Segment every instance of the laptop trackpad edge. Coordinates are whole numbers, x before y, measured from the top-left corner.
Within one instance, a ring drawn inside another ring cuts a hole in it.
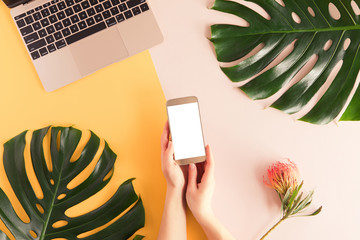
[[[125,58],[129,55],[124,43],[119,32],[116,28],[109,28],[100,32],[87,37],[71,45],[70,46],[71,52],[81,75],[84,76],[88,75],[102,68],[111,64],[119,61]]]

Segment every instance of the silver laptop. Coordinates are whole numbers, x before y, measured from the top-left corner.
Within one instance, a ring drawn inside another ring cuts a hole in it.
[[[161,42],[163,38],[152,12],[146,0],[32,0],[4,0],[5,4],[11,9],[11,14],[16,24],[43,85],[46,91],[52,91],[84,77],[104,67],[145,50]]]

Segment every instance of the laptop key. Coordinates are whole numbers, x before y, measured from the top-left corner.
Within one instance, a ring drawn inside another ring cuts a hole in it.
[[[95,21],[93,17],[86,19],[86,22],[88,26],[91,26],[95,24]]]
[[[65,13],[66,12],[62,11],[58,13],[57,12],[57,16],[59,20],[61,20],[65,18],[66,16],[65,17]]]
[[[26,16],[26,14],[24,13],[19,15],[13,18],[16,20],[18,20]]]
[[[107,9],[111,8],[111,4],[110,1],[107,1],[103,3],[104,8]]]
[[[124,13],[124,14],[126,18],[127,19],[131,18],[133,15],[131,11],[129,10]]]
[[[45,9],[41,11],[41,13],[44,18],[50,15],[50,13],[48,9]]]
[[[63,39],[59,41],[55,43],[55,44],[58,50],[59,49],[60,49],[66,46],[66,44],[65,39],[64,41]]]
[[[28,35],[24,37],[24,40],[26,44],[28,44],[35,41],[36,40],[40,39],[39,38],[38,34],[35,32],[33,33]]]
[[[132,13],[133,11],[134,16],[140,14],[141,12],[140,8],[138,7],[136,7],[132,9]]]
[[[68,16],[68,17],[73,15],[74,13],[73,9],[71,8],[69,8],[65,10],[66,16]]]
[[[39,58],[40,58],[40,54],[36,51],[34,52],[32,52],[31,55],[33,60],[35,60]]]
[[[54,38],[51,34],[50,36],[46,37],[47,44],[51,44],[52,43],[56,40]]]
[[[56,5],[53,5],[49,7],[50,12],[53,14],[59,11],[58,10],[58,9]]]
[[[94,8],[91,8],[86,11],[89,17],[95,15],[95,13],[96,13]]]
[[[44,4],[43,5],[44,9],[45,8],[51,5],[51,3],[49,2]]]
[[[62,33],[64,37],[66,37],[70,35],[71,33],[69,28],[65,28],[67,29],[62,30]]]
[[[123,14],[118,15],[116,16],[117,22],[121,22],[125,20],[125,18]]]
[[[55,30],[53,26],[50,26],[46,28],[48,34],[51,34],[55,32]]]
[[[35,11],[36,10],[32,9],[28,11],[27,10],[27,15],[30,15],[34,13]]]
[[[99,2],[96,0],[90,0],[91,7],[92,6],[93,6],[97,4]]]
[[[41,24],[39,23],[41,22],[36,22],[32,25],[34,30],[36,31],[42,28]]]
[[[75,34],[70,36],[66,38],[65,39],[68,45],[69,45],[82,39],[100,31],[107,28],[104,22],[101,22],[88,28]]]
[[[113,6],[115,6],[121,3],[120,2],[119,0],[118,0],[111,0]]]
[[[24,19],[27,24],[30,24],[34,22],[34,18],[33,20],[32,16],[26,16],[28,17],[24,17],[26,18]]]
[[[72,33],[78,32],[79,30],[79,29],[77,25],[74,25],[70,26],[70,29]]]
[[[43,47],[46,46],[46,43],[44,39],[41,39],[28,45],[27,46],[29,51],[31,52],[38,49]]]
[[[119,12],[118,8],[116,7],[114,7],[110,9],[111,12],[113,16],[118,14]]]
[[[90,4],[87,0],[83,2],[82,1],[81,5],[84,10],[90,7]]]
[[[70,18],[73,24],[77,23],[78,21],[79,23],[79,19],[77,15],[75,15],[71,17]]]
[[[87,18],[87,15],[85,11],[81,12],[78,14],[80,19],[83,20]]]
[[[26,24],[24,20],[22,19],[21,19],[16,22],[16,23],[19,28],[21,28],[25,26]]]
[[[42,48],[39,50],[40,55],[43,56],[44,56],[48,54],[48,51],[46,47]]]
[[[106,22],[107,26],[110,27],[116,24],[117,22],[114,17],[107,19]]]
[[[146,11],[149,10],[149,8],[147,4],[148,3],[145,3],[140,6],[140,7],[143,13],[144,12]]]
[[[97,23],[103,20],[103,18],[101,14],[98,14],[94,16],[95,20]]]
[[[100,4],[96,6],[95,5],[95,9],[97,13],[102,12],[104,9],[102,5]]]
[[[107,10],[102,13],[102,14],[105,20],[106,19],[108,18],[111,17],[110,11],[108,10]]]
[[[57,50],[56,49],[56,48],[54,44],[51,44],[47,46],[48,51],[51,53]]]
[[[73,8],[75,12],[76,13],[80,12],[82,10],[80,4],[77,4],[73,6]]]
[[[40,29],[42,30],[38,31],[38,33],[41,39],[42,38],[44,37],[47,36],[47,33],[45,29]]]
[[[40,13],[41,12],[37,12],[33,14],[33,17],[35,21],[37,21],[41,19],[42,19],[42,17]]]
[[[63,37],[61,32],[60,31],[55,33],[54,32],[54,36],[56,40],[58,40],[62,38]]]
[[[20,30],[20,31],[23,37],[24,36],[28,34],[33,32],[33,29],[31,25],[25,27],[21,29]]]
[[[65,1],[68,7],[73,6],[75,4],[74,0],[67,0]]]
[[[62,21],[62,22],[65,28],[66,27],[67,27],[71,25],[71,22],[69,18],[66,19]]]
[[[126,10],[127,10],[127,8],[126,4],[122,3],[124,4],[120,4],[119,6],[119,10],[122,12]]]
[[[52,23],[52,24],[58,21],[57,17],[55,16],[57,15],[51,15],[49,18],[50,23]]]
[[[78,3],[82,1],[83,0],[75,0],[75,3]]]
[[[126,3],[129,9],[130,8],[131,8],[145,2],[145,0],[130,0],[126,2]]]
[[[66,8],[66,6],[65,2],[61,1],[63,2],[58,3],[57,6],[59,10],[62,10]]]
[[[49,23],[48,19],[44,18],[46,19],[44,19],[40,21],[42,26],[43,27],[45,27],[51,24]]]
[[[62,29],[63,27],[62,23],[60,22],[58,22],[54,24],[55,29],[58,31]]]
[[[85,21],[82,21],[78,23],[80,29],[82,30],[82,29],[86,28],[86,25]]]
[[[35,8],[35,11],[39,11],[44,7],[41,6],[39,6]]]

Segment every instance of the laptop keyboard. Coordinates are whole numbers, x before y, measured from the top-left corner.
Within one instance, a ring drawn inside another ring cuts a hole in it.
[[[16,24],[18,26],[33,60],[37,59],[44,56],[102,30],[115,25],[119,23],[150,9],[144,0],[53,0],[15,17]]]

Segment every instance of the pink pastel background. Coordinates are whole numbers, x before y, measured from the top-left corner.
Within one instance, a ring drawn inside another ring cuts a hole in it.
[[[244,21],[236,17],[209,9],[211,2],[204,0],[152,0],[151,5],[164,35],[165,41],[150,51],[162,86],[167,99],[192,95],[196,95],[199,99],[206,143],[211,144],[216,160],[216,180],[217,184],[213,204],[216,214],[238,239],[259,239],[261,235],[280,218],[280,207],[278,197],[273,190],[266,188],[262,182],[267,166],[274,161],[288,157],[297,163],[305,183],[304,190],[315,189],[313,208],[323,205],[323,212],[316,217],[291,219],[280,225],[268,238],[273,240],[292,239],[325,239],[329,240],[348,239],[359,239],[360,231],[360,205],[358,205],[360,180],[358,175],[360,167],[359,137],[360,131],[360,122],[349,122],[331,123],[325,126],[318,126],[295,120],[290,116],[271,108],[265,109],[267,102],[256,102],[251,100],[235,87],[220,70],[213,48],[207,38],[210,34],[209,26],[215,23],[231,23],[245,25]]]

